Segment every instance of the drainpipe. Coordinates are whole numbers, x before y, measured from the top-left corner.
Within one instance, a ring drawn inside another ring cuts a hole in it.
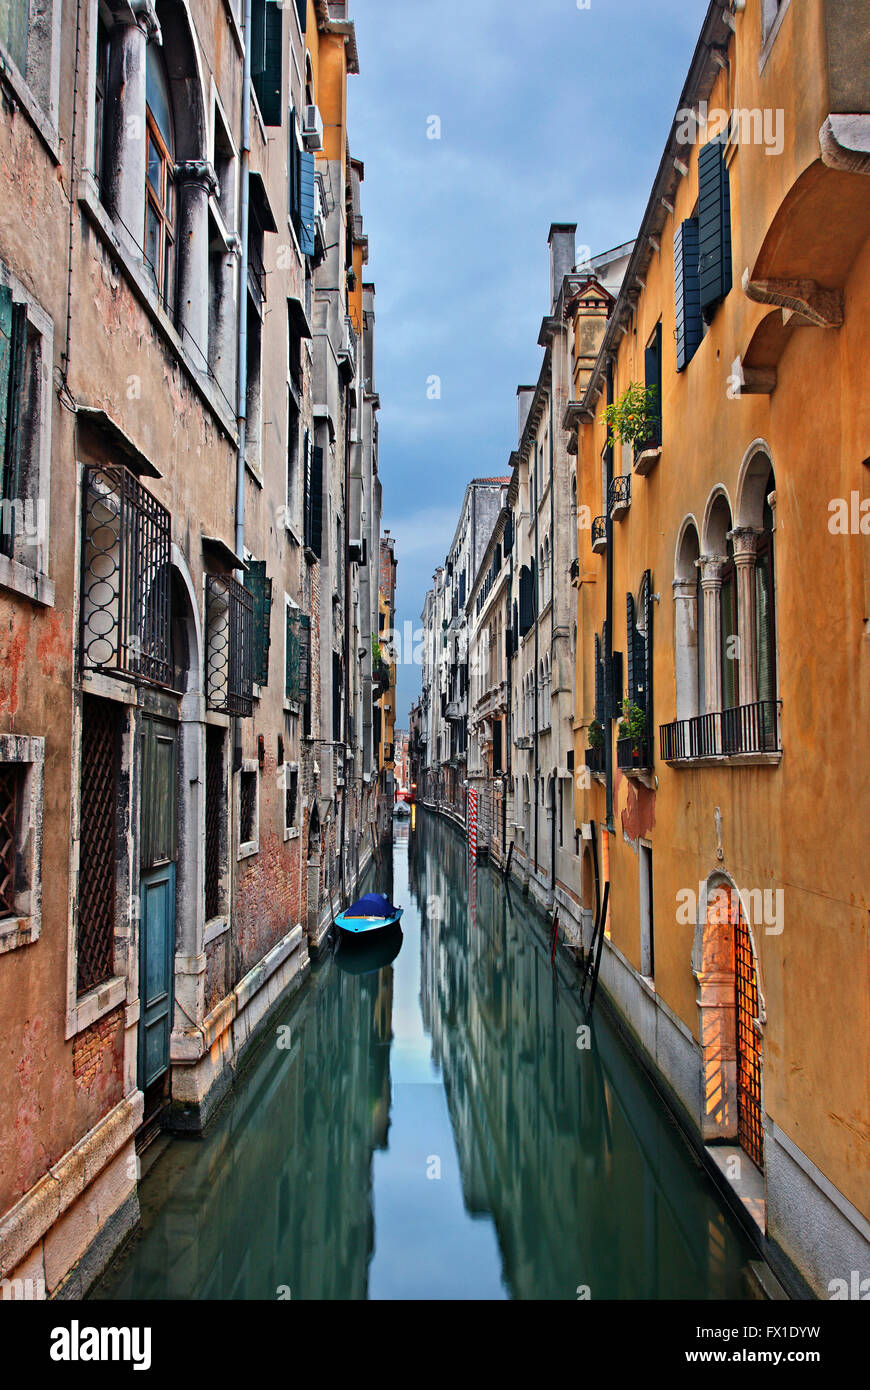
[[[552,697],[555,662],[556,595],[555,572],[556,540],[554,504],[555,486],[553,408],[554,375],[552,358],[553,351],[551,344],[549,419],[549,454],[551,526],[550,531],[551,624],[550,643],[549,690],[551,742],[551,751],[557,748],[557,729],[558,725],[554,726]],[[553,772],[551,803],[551,889],[555,901],[556,865],[556,784],[555,771],[559,761],[557,755]]]
[[[607,637],[604,656],[607,676],[606,687],[612,689],[613,678],[612,661],[613,636],[613,525],[609,503],[610,486],[613,476],[613,446],[609,438],[605,453],[607,494],[604,500],[606,529],[606,605],[605,612]],[[612,712],[607,710],[605,722],[606,795],[606,830],[611,834],[615,833],[613,814],[613,756],[611,730]],[[614,399],[613,361],[609,359],[607,364],[606,393],[607,405],[612,404]]]

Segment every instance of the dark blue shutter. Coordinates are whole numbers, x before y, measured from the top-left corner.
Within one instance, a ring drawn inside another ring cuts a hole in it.
[[[677,370],[682,371],[690,362],[702,339],[703,329],[701,314],[698,266],[698,219],[686,219],[677,230],[674,241],[675,271],[675,302]]]
[[[298,227],[299,193],[299,164],[300,154],[296,131],[296,115],[295,108],[291,107],[289,112],[288,149],[288,213],[294,225]]]
[[[313,256],[315,247],[315,155],[304,150],[300,155],[299,223],[300,248],[304,255]]]
[[[716,307],[731,289],[732,282],[729,173],[725,163],[723,145],[715,139],[700,149],[698,163],[699,195],[698,212],[700,308],[708,322]]]
[[[512,514],[508,514],[505,522],[503,542],[505,556],[509,553],[513,547],[513,519]]]

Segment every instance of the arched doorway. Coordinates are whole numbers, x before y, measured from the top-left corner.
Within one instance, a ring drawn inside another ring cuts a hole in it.
[[[735,885],[720,875],[708,881],[696,928],[693,970],[698,983],[699,1032],[702,1055],[702,1132],[705,1140],[735,1139],[755,1164],[763,1168],[762,1035],[764,1011],[751,928]]]

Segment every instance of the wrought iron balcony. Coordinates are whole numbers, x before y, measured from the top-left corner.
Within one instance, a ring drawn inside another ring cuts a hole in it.
[[[579,559],[575,557],[571,562],[570,567],[570,577],[571,581],[576,583],[579,579]]]
[[[603,744],[598,747],[588,747],[586,751],[586,766],[591,773],[604,774],[606,770],[606,751]]]
[[[612,479],[609,487],[608,506],[611,517],[615,519],[623,515],[629,508],[631,501],[631,474],[617,476]]]
[[[660,456],[662,443],[662,422],[660,417],[656,417],[650,424],[645,438],[637,442],[634,447],[633,456],[635,473],[644,477],[654,466]]]
[[[607,525],[605,516],[599,516],[593,519],[591,530],[592,549],[594,553],[605,553],[607,542],[606,527]]]
[[[171,684],[170,597],[171,589],[169,513],[125,466],[106,464],[84,468],[80,649],[82,670],[98,671],[135,682],[143,681],[163,685]]]
[[[663,760],[673,762],[781,752],[779,702],[768,700],[736,707],[660,726],[660,749]]]
[[[652,749],[648,739],[644,739],[640,746],[636,745],[635,740],[631,738],[617,739],[617,767],[623,772],[645,772],[650,770],[652,766]]]

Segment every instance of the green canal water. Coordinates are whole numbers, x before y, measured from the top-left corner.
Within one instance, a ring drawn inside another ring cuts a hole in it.
[[[365,886],[388,892],[405,909],[400,950],[387,965],[339,949],[314,966],[304,984],[270,1022],[241,1078],[203,1139],[171,1139],[140,1183],[141,1226],[94,1291],[96,1298],[142,1299],[731,1299],[751,1296],[746,1265],[756,1256],[603,1011],[595,1013],[590,1046],[582,1047],[585,1018],[571,971],[551,969],[544,918],[494,871],[482,866],[470,886],[463,841],[450,825],[421,812],[414,828],[397,825],[392,856]]]

